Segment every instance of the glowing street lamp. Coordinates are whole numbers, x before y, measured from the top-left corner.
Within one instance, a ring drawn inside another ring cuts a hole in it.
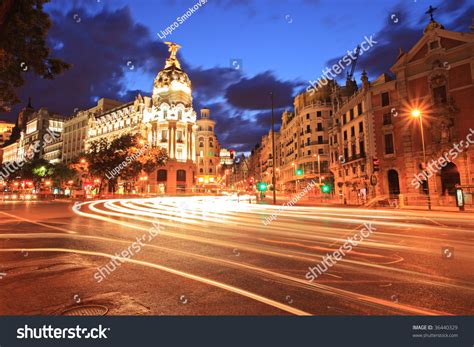
[[[424,137],[423,121],[422,112],[418,109],[413,109],[411,112],[411,116],[415,118],[419,118],[421,135],[422,144],[423,158],[423,169],[425,169],[427,165],[426,158],[425,144]],[[427,186],[427,197],[428,209],[431,210],[431,204],[429,186],[429,178],[428,175],[426,180]]]

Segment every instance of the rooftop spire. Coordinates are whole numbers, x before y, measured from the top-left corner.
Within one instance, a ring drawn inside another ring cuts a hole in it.
[[[430,20],[433,21],[434,21],[433,13],[438,9],[436,8],[434,8],[430,5],[428,10],[425,13],[430,15]]]
[[[165,69],[169,67],[176,67],[181,70],[181,66],[176,56],[177,52],[181,47],[181,46],[175,43],[171,42],[163,42],[169,47],[168,50],[170,53],[170,57],[166,60]]]

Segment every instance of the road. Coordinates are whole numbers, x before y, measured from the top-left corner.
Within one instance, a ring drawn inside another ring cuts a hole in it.
[[[116,199],[72,204],[56,203],[0,204],[0,315],[58,315],[69,309],[83,305],[100,305],[107,308],[110,315],[473,315],[474,299],[474,215],[468,213],[309,207],[284,207],[253,203],[234,197],[165,197],[149,199]],[[321,267],[322,257],[344,248],[344,254],[314,278],[308,274],[310,268]],[[348,238],[356,236],[358,241],[348,250]],[[361,229],[372,231],[361,240]]]

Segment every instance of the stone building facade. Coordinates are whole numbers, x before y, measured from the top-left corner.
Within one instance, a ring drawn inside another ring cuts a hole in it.
[[[443,26],[432,19],[424,30],[421,39],[407,52],[401,52],[391,70],[395,77],[393,81],[387,80],[371,89],[371,100],[373,109],[376,132],[376,142],[377,156],[380,161],[380,170],[377,174],[378,180],[377,191],[379,195],[403,195],[405,203],[415,200],[427,200],[428,190],[432,204],[454,205],[455,185],[474,186],[474,144],[469,144],[470,129],[474,129],[474,33],[462,33],[446,30]],[[423,142],[420,135],[423,128],[426,163],[423,154]],[[413,117],[415,109],[421,117]],[[420,127],[420,118],[424,126]]]

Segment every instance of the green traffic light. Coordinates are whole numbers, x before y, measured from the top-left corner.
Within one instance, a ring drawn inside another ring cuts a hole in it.
[[[261,191],[266,191],[267,189],[267,184],[264,182],[259,182],[257,186],[258,190]]]
[[[303,174],[303,170],[301,169],[297,169],[296,172],[297,177],[298,176],[302,176]]]
[[[325,185],[321,186],[321,191],[324,193],[330,193],[331,188],[330,187],[329,185]]]

